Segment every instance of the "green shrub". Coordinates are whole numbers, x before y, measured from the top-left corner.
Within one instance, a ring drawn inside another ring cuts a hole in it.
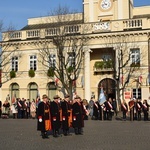
[[[30,69],[28,73],[29,77],[34,77],[35,75],[35,71],[32,69]]]
[[[13,69],[10,73],[10,78],[15,78],[16,77],[16,73]]]

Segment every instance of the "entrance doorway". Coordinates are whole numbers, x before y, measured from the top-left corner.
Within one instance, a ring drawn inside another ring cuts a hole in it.
[[[106,78],[102,80],[101,80],[98,85],[98,93],[100,93],[101,88],[100,88],[102,85],[104,93],[106,97],[106,99],[111,98],[113,99],[114,97],[116,100],[116,84],[114,80],[110,78]]]

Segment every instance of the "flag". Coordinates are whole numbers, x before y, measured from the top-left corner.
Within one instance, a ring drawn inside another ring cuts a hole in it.
[[[12,98],[12,104],[15,103],[16,99],[16,97],[14,95]]]
[[[124,77],[123,74],[120,78],[120,83],[123,84]]]
[[[138,78],[138,81],[140,85],[142,82],[142,76],[141,74]]]
[[[148,74],[147,79],[148,86],[150,83],[150,74]]]
[[[82,76],[81,79],[81,87],[84,87],[84,76]]]
[[[55,80],[55,86],[59,85],[58,84],[59,80],[57,77]]]
[[[105,94],[104,93],[103,88],[102,86],[100,91],[99,98],[99,102],[101,106],[106,100]]]

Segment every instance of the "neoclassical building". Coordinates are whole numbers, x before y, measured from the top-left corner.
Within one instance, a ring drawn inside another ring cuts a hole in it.
[[[80,24],[70,24],[66,30],[67,36],[73,32],[78,32],[80,35],[84,33],[81,29],[82,25],[87,25],[89,28],[86,35],[88,39],[88,44],[84,46],[85,50],[83,68],[76,82],[76,93],[85,99],[90,100],[91,96],[95,96],[95,100],[99,98],[99,94],[102,86],[107,97],[117,98],[116,84],[118,83],[119,89],[124,88],[125,89],[120,91],[124,97],[119,98],[128,100],[132,97],[143,99],[147,99],[150,93],[150,13],[150,6],[134,7],[133,0],[83,0],[83,13],[77,13],[78,20],[80,20]],[[55,85],[60,83],[57,78],[51,79],[44,74],[43,67],[38,61],[39,57],[38,47],[34,47],[36,42],[40,42],[44,39],[50,40],[48,37],[56,35],[56,27],[50,25],[54,22],[54,16],[48,16],[42,17],[28,19],[28,24],[20,30],[12,32],[12,34],[3,40],[3,45],[8,47],[8,51],[16,50],[18,51],[8,56],[9,63],[7,68],[16,72],[16,77],[4,83],[1,88],[1,98],[3,102],[9,93],[10,99],[14,96],[22,98],[22,97],[31,99],[29,100],[35,99],[38,94],[42,94],[46,93],[52,100],[53,95],[58,94],[63,97],[60,89]],[[51,59],[54,60],[56,56],[52,45],[50,45],[51,54]],[[35,71],[35,77],[29,77],[28,72],[31,68]],[[2,78],[2,82],[6,80],[6,78]],[[7,71],[2,69],[4,74]],[[3,33],[5,36],[7,33]],[[125,82],[126,86],[124,87]]]

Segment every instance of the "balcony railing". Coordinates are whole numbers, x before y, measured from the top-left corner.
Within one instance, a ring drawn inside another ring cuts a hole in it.
[[[31,31],[27,31],[26,34],[27,38],[31,38],[40,37],[40,30],[29,30]]]
[[[111,60],[107,60],[109,61],[96,61],[94,65],[94,72],[109,72],[113,71],[113,65]]]
[[[22,37],[22,32],[20,31],[17,31],[13,32],[9,34],[9,38],[13,40],[14,38],[14,40],[17,39],[21,39]]]
[[[132,20],[127,20],[123,21],[124,27],[124,29],[129,29],[138,28],[142,28],[142,19],[134,19],[136,20],[130,19]]]
[[[126,30],[145,29],[150,29],[149,19],[145,18],[141,18],[143,19],[134,19],[118,20],[114,20],[106,22],[94,22],[82,24],[63,26],[60,28],[49,28],[44,30],[42,29],[28,30],[16,31],[10,34],[9,38],[7,39],[5,39],[5,41],[15,39],[19,39],[24,40],[30,38],[43,38],[49,36],[59,35],[63,33],[64,35],[81,34],[86,33],[90,34],[95,33],[101,33],[108,32],[108,33],[116,31],[121,32],[121,31],[123,32]],[[85,26],[89,29],[85,31],[84,28],[86,28],[83,26]],[[8,34],[8,32],[4,33],[3,33],[5,37],[5,34]]]

